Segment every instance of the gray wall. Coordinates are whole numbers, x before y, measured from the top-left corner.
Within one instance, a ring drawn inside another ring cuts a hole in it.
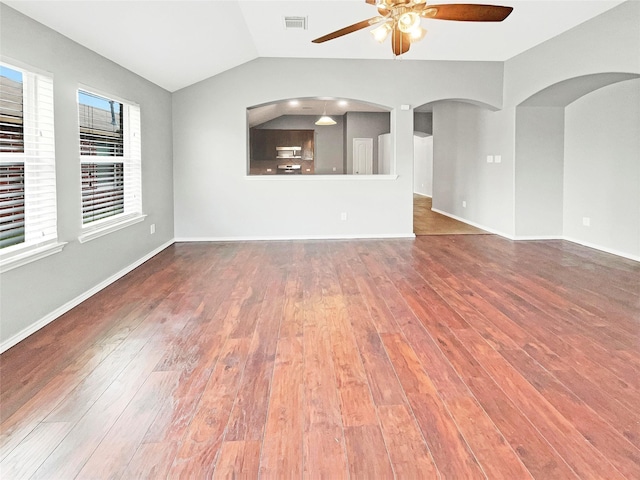
[[[640,2],[632,1],[623,4],[505,62],[503,107],[499,111],[456,102],[439,102],[433,105],[434,159],[433,207],[511,238],[542,238],[552,236],[580,239],[578,232],[567,230],[568,186],[566,162],[569,131],[562,124],[562,113],[566,105],[592,90],[640,74]],[[626,223],[632,224],[624,233],[624,240],[598,237],[598,247],[637,258],[637,248],[620,250],[620,244],[638,243],[632,233],[638,228],[638,219],[631,211]],[[619,172],[620,177],[635,178],[635,169],[624,161]],[[637,205],[637,197],[624,188],[615,195],[623,195],[627,205]],[[627,127],[612,119],[606,131],[625,131]],[[486,164],[486,156],[499,154],[503,158],[500,164]],[[620,215],[611,207],[608,214],[611,219],[619,219]],[[605,187],[618,190],[613,180]],[[546,108],[536,111],[529,105],[540,105]],[[605,87],[602,95],[616,91]],[[640,151],[635,148],[635,158],[640,157]],[[461,206],[463,198],[467,203],[467,209]]]
[[[343,144],[344,140],[343,133],[344,116],[331,116],[336,121],[336,125],[328,126],[318,126],[314,124],[318,116],[300,115],[285,115],[254,127],[265,129],[295,129],[314,130],[314,148],[315,152],[314,163],[314,170],[316,174],[339,174],[343,173]],[[332,170],[335,166],[336,170]]]
[[[640,258],[640,80],[631,80],[602,88],[579,99],[566,108],[565,122],[564,169],[564,236],[579,242]],[[583,226],[583,217],[590,217],[591,227]]]
[[[414,112],[414,131],[422,133],[431,135],[433,132],[433,116],[432,112]]]
[[[502,99],[502,64],[491,62],[403,62],[392,61],[260,58],[174,93],[173,99],[175,223],[177,239],[230,239],[412,236],[413,110],[400,110],[401,104],[420,105],[445,98],[466,98],[499,107]],[[384,106],[391,110],[391,130],[394,137],[392,151],[398,178],[361,178],[349,175],[322,175],[287,177],[246,175],[247,142],[246,107],[292,98],[325,97],[348,98]],[[396,84],[398,78],[411,78],[411,84],[430,85],[429,89],[403,88],[381,89],[379,84]],[[282,76],[277,73],[285,70],[301,72],[294,76]],[[341,212],[347,212],[347,221],[341,220]]]
[[[54,93],[58,226],[59,241],[69,242],[62,252],[9,271],[0,276],[0,338],[3,342],[36,323],[49,314],[138,260],[173,238],[171,97],[168,92],[141,78],[0,3],[0,52],[6,61],[14,59],[52,73],[54,78]],[[142,174],[143,210],[148,216],[145,221],[83,244],[76,240],[81,231],[80,175],[79,165],[77,91],[79,83],[140,104],[142,124]],[[156,235],[150,235],[149,226],[152,222],[157,226]]]
[[[515,234],[519,237],[558,237],[562,235],[563,187],[564,127],[564,107],[518,107],[516,113],[516,140],[515,201],[516,213]]]
[[[373,173],[378,174],[378,135],[390,132],[390,113],[361,112],[348,112],[345,116],[346,128],[345,142],[346,156],[346,173],[353,173],[353,138],[373,138]]]
[[[513,233],[514,213],[513,182],[514,175],[512,141],[514,130],[513,120],[507,111],[494,111],[471,104],[453,101],[435,102],[433,109],[433,208],[476,224],[509,237]],[[502,160],[500,164],[486,162],[487,155],[501,155]]]
[[[505,91],[504,104],[506,108],[518,105],[534,94],[561,81],[585,75],[604,72],[640,72],[640,2],[633,0],[624,3],[608,11],[505,62]]]

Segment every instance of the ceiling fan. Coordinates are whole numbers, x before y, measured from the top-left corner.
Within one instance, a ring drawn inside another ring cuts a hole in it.
[[[427,0],[364,0],[369,4],[377,6],[379,15],[343,28],[313,40],[313,43],[322,43],[374,25],[381,24],[371,32],[375,39],[381,43],[385,41],[390,32],[393,53],[397,56],[404,54],[409,50],[412,42],[418,41],[425,37],[426,31],[420,26],[421,18],[428,18],[444,20],[476,22],[502,22],[512,11],[513,7],[476,4],[445,4],[435,5],[427,4]]]

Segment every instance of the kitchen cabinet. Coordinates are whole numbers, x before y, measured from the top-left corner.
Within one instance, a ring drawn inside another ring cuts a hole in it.
[[[314,155],[314,130],[289,130],[257,129],[254,128],[250,130],[250,161],[266,161],[277,160],[277,147],[301,147],[301,160],[313,161]]]

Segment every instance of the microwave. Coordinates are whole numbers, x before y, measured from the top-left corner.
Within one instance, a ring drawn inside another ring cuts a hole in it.
[[[298,146],[277,146],[276,149],[276,158],[281,159],[302,159],[302,147]]]

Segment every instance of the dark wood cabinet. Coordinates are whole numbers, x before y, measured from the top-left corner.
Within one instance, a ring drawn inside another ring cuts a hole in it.
[[[314,130],[287,130],[261,129],[251,128],[250,133],[250,174],[272,174],[276,171],[279,164],[292,164],[301,165],[301,174],[314,174]],[[298,155],[302,158],[278,158],[277,147],[302,147]]]
[[[306,160],[313,160],[314,152],[314,130],[287,130],[255,129],[250,129],[250,160],[276,160],[277,154],[276,147],[288,147],[295,146],[302,147],[302,158]]]

